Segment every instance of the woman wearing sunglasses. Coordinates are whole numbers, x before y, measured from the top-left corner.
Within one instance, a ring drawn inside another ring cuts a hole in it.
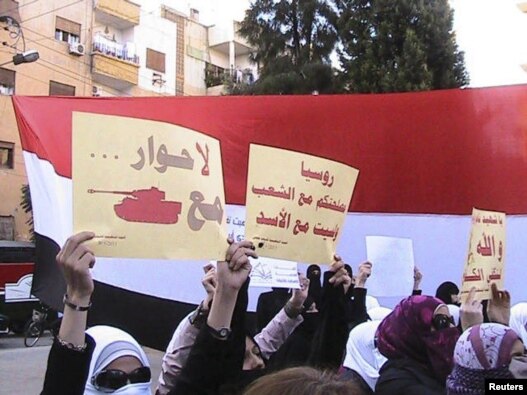
[[[93,232],[82,232],[68,238],[57,257],[57,263],[62,270],[66,283],[66,293],[64,297],[64,313],[58,336],[54,340],[49,356],[42,395],[76,395],[87,394],[150,395],[151,374],[147,357],[137,342],[128,334],[116,328],[104,326],[94,327],[86,331],[87,315],[94,286],[90,271],[95,263],[95,256],[84,243],[94,237]]]
[[[460,334],[458,330],[453,324],[447,306],[440,300],[430,296],[411,296],[401,301],[395,308],[381,323],[376,333],[377,346],[379,350],[388,360],[381,368],[380,375],[375,388],[375,393],[381,395],[444,395],[446,378],[452,368],[453,351]]]
[[[90,369],[84,395],[92,395],[104,393],[121,394],[150,395],[151,377],[150,365],[146,355],[135,339],[127,333],[119,329],[108,326],[95,326],[85,332],[95,340],[95,347],[90,364]]]

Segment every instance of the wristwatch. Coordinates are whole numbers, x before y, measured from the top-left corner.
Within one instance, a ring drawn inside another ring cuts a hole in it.
[[[209,326],[209,330],[211,335],[215,338],[219,340],[227,340],[231,333],[232,332],[230,328],[223,327],[218,329],[215,329]]]

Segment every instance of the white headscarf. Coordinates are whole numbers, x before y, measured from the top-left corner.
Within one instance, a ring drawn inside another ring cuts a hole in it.
[[[367,311],[368,314],[373,321],[379,320],[379,321],[383,320],[386,316],[390,314],[392,310],[388,308],[380,306],[379,307],[375,307]]]
[[[344,360],[343,366],[356,372],[362,377],[373,391],[379,376],[379,370],[387,359],[380,354],[374,343],[374,339],[377,328],[381,321],[369,321],[356,326],[351,330],[346,347],[346,356]]]
[[[460,309],[460,307],[456,305],[451,304],[447,304],[448,309],[450,314],[454,320],[454,325],[459,325]]]
[[[94,326],[85,332],[95,340],[95,347],[91,361],[88,378],[84,394],[87,395],[103,394],[103,392],[99,391],[92,385],[91,380],[93,376],[101,371],[109,365],[113,361],[122,356],[132,356],[136,358],[141,362],[143,366],[150,367],[148,359],[145,353],[141,347],[133,337],[120,329],[108,326]],[[139,383],[127,385],[111,393],[117,395],[151,395],[150,387],[151,381],[147,383]]]
[[[510,321],[509,325],[517,334],[523,341],[524,345],[527,345],[527,327],[526,329],[527,321],[527,303],[523,302],[517,304],[513,306],[511,310]]]
[[[375,297],[368,295],[366,295],[366,301],[365,299],[366,309],[367,311],[380,306],[379,302],[378,301]]]

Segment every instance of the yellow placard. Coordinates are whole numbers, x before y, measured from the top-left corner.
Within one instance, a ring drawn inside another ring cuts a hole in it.
[[[246,239],[254,241],[259,255],[268,257],[308,263],[331,263],[351,199],[359,171],[349,166],[333,161],[306,154],[275,148],[251,144],[250,148],[246,204]]]
[[[174,259],[224,259],[226,249],[225,204],[220,146],[219,141],[201,133],[179,126],[162,122],[115,116],[73,112],[72,137],[73,220],[75,232],[86,230],[95,232],[96,236],[89,245],[97,256],[111,257]]]
[[[505,222],[506,218],[505,213],[479,210],[474,208],[472,214],[472,225],[469,243],[467,260],[463,274],[461,292],[461,297],[464,302],[471,288],[476,286],[476,299],[481,300],[490,299],[491,295],[490,286],[493,282],[497,284],[498,289],[503,289],[504,283],[505,255]]]

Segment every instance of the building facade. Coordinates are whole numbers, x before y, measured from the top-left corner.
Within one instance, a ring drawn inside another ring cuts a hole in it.
[[[249,62],[250,47],[237,33],[237,21],[209,26],[199,22],[199,10],[191,8],[180,10],[181,2],[173,0],[84,0],[73,2],[69,0],[0,0],[0,28],[0,42],[4,43],[0,56],[0,108],[2,112],[0,119],[0,240],[30,240],[29,216],[21,208],[22,187],[27,181],[18,131],[11,102],[11,95],[47,96],[52,95],[105,97],[110,96],[128,96],[216,95],[225,93],[226,82],[237,83],[255,81],[257,68]],[[39,59],[31,63],[13,64],[13,56],[30,50],[38,51]]]

